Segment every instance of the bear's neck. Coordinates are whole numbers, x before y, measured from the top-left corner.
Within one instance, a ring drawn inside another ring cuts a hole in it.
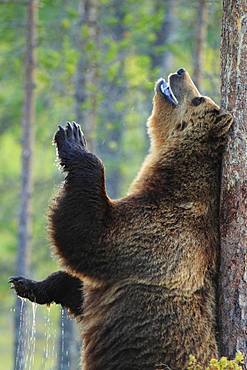
[[[155,199],[157,199],[156,195],[161,199],[181,203],[181,202],[200,201],[208,202],[209,201],[218,201],[219,197],[220,179],[220,166],[221,162],[220,158],[213,158],[203,154],[195,155],[197,154],[189,155],[182,150],[172,150],[164,152],[159,151],[152,152],[148,155],[137,177],[131,187],[131,193],[147,196],[153,194]]]

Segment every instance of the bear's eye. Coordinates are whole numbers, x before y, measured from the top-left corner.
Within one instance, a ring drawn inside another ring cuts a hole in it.
[[[204,102],[205,102],[205,98],[203,97],[196,97],[192,99],[192,104],[193,106],[197,106]]]

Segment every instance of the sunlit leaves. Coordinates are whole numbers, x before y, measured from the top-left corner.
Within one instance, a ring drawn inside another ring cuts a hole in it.
[[[126,58],[125,63],[125,70],[126,76],[129,82],[129,86],[131,87],[135,87],[140,86],[142,89],[142,85],[146,82],[148,78],[148,74],[147,73],[149,70],[150,65],[150,61],[148,57],[144,55],[131,55]]]
[[[231,360],[226,357],[221,357],[220,359],[212,358],[209,362],[208,366],[206,368],[205,367],[201,365],[199,361],[197,361],[196,357],[192,355],[189,358],[189,364],[187,368],[187,370],[242,370],[244,367],[244,355],[240,352],[238,351],[235,356],[236,357],[232,360]]]

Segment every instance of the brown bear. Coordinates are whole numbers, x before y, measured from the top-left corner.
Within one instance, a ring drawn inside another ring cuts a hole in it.
[[[18,294],[40,303],[60,303],[71,310],[82,322],[83,352],[83,370],[122,370],[186,369],[190,353],[195,355],[203,367],[213,357],[217,357],[216,328],[216,300],[217,258],[219,243],[218,217],[221,157],[227,134],[232,122],[231,114],[220,111],[219,107],[209,98],[201,95],[184,69],[169,76],[168,83],[162,78],[156,85],[152,114],[148,121],[148,130],[151,140],[150,152],[145,161],[127,196],[118,200],[112,200],[106,195],[104,169],[101,161],[87,150],[85,139],[78,124],[69,122],[65,128],[59,127],[55,137],[60,164],[67,175],[59,193],[51,206],[50,217],[50,233],[56,253],[67,272],[58,272],[39,283],[22,278],[12,278],[11,281]]]

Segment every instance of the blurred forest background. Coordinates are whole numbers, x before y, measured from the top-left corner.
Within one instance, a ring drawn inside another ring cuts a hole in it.
[[[75,120],[83,126],[90,147],[104,162],[106,168],[107,188],[111,197],[119,197],[125,194],[148,150],[148,140],[146,132],[146,121],[151,111],[154,82],[161,76],[165,76],[181,67],[186,68],[195,78],[203,94],[208,94],[219,103],[220,99],[220,29],[222,12],[221,1],[151,0],[41,0],[37,3],[35,83],[35,119],[33,124],[32,187],[32,232],[27,265],[28,276],[36,280],[42,279],[52,272],[59,269],[56,260],[51,256],[46,228],[48,203],[62,179],[55,162],[56,158],[52,138],[58,123],[64,123],[68,120]],[[15,368],[14,350],[15,334],[14,322],[15,296],[8,287],[8,277],[19,272],[16,262],[18,244],[21,184],[21,157],[23,108],[25,97],[25,71],[27,19],[27,0],[0,1],[0,147],[2,164],[0,171],[0,232],[1,238],[0,277],[0,353],[2,370]],[[21,327],[25,329],[24,347],[28,348],[22,369],[78,369],[80,339],[72,321],[66,318],[66,313],[53,305],[50,309],[27,303],[28,315]]]

